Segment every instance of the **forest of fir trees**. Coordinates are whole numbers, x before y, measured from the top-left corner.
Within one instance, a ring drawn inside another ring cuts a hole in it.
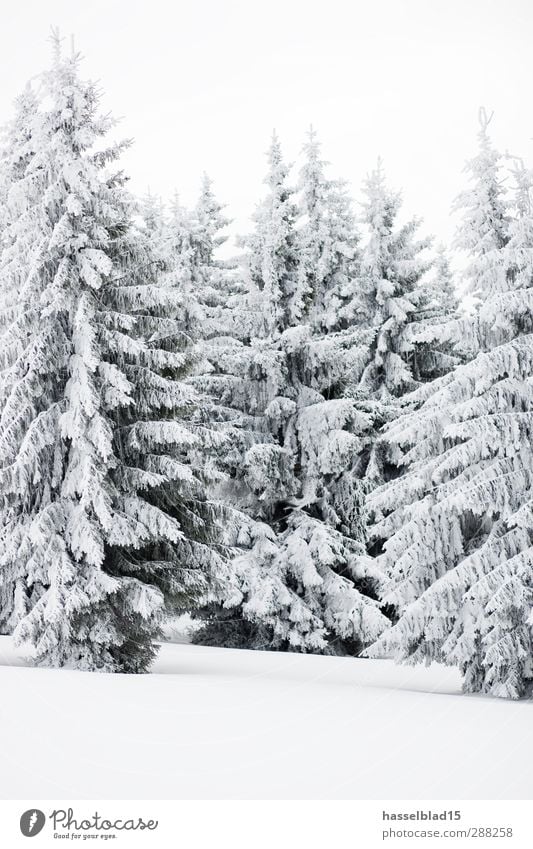
[[[465,189],[454,205],[460,222],[451,250],[422,235],[420,218],[409,219],[379,160],[353,201],[345,182],[332,178],[314,130],[307,131],[298,164],[290,167],[275,133],[267,150],[264,182],[248,233],[230,246],[226,210],[205,174],[195,206],[186,209],[169,186],[169,203],[151,194],[133,198],[120,162],[127,144],[109,141],[115,122],[100,111],[100,89],[84,79],[78,54],[64,54],[56,35],[51,65],[18,96],[3,135],[0,164],[0,628],[38,665],[115,672],[147,672],[168,625],[184,612],[196,619],[195,641],[215,646],[395,658],[412,663],[439,661],[461,669],[465,690],[519,699],[533,690],[533,451],[533,243],[532,174],[521,161],[501,156],[490,141],[490,117],[481,109],[477,154],[466,166]]]

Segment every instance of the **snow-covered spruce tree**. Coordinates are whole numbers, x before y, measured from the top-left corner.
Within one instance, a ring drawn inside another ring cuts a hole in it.
[[[244,431],[250,438],[243,460],[235,459],[233,494],[255,522],[242,532],[249,549],[236,561],[241,573],[243,600],[232,621],[241,622],[241,641],[255,647],[311,651],[357,651],[385,628],[386,621],[373,598],[376,577],[365,554],[363,498],[358,459],[368,421],[351,398],[342,398],[342,386],[347,374],[361,374],[369,335],[356,329],[323,337],[322,329],[329,321],[319,313],[329,268],[314,274],[309,257],[319,255],[324,246],[324,229],[301,231],[296,226],[298,211],[276,136],[269,151],[268,192],[255,214],[255,230],[244,242],[249,295],[245,305],[254,327],[249,343],[242,343],[226,356],[227,375],[217,375],[224,404],[242,411]],[[323,198],[327,187],[319,185],[316,193]],[[305,275],[300,270],[300,258],[305,264]],[[230,639],[237,640],[235,624]],[[217,623],[220,637],[223,623]]]
[[[365,182],[364,223],[367,230],[367,239],[363,252],[361,268],[361,285],[365,318],[375,330],[375,337],[371,347],[371,356],[359,386],[386,405],[416,386],[407,355],[402,358],[401,341],[402,335],[412,315],[416,312],[422,289],[419,284],[429,267],[428,260],[421,254],[429,247],[430,239],[415,239],[420,222],[417,218],[402,225],[398,222],[402,195],[387,188],[381,161]]]
[[[196,275],[194,228],[191,214],[188,209],[181,204],[179,195],[175,192],[170,204],[168,216],[165,217],[161,242],[161,251],[166,267],[166,286],[180,291],[182,300],[181,320],[183,329],[190,339],[196,341],[201,333],[201,328],[204,318],[204,314],[200,304],[198,282]]]
[[[443,315],[449,317],[454,316],[457,311],[459,303],[458,295],[454,280],[447,249],[445,243],[440,243],[437,247],[437,254],[434,263],[434,277],[430,293],[430,301],[429,308],[439,316]]]
[[[205,317],[205,321],[202,327],[202,339],[207,339],[234,334],[239,332],[234,325],[235,311],[232,307],[233,299],[244,291],[242,282],[236,272],[237,264],[235,258],[221,258],[221,250],[228,241],[227,227],[232,223],[224,214],[225,207],[217,199],[213,190],[213,183],[209,176],[203,173],[200,195],[192,212],[195,278]]]
[[[352,202],[342,181],[328,179],[325,174],[326,162],[320,157],[320,147],[315,131],[311,127],[303,149],[304,163],[300,171],[298,184],[300,221],[298,231],[297,289],[293,307],[292,321],[308,323],[316,330],[326,332],[353,324],[357,314],[357,287],[359,280],[357,264],[357,249],[359,238],[352,209]],[[350,305],[351,311],[341,308]]]
[[[165,208],[162,198],[148,190],[139,202],[139,214],[143,224],[145,232],[149,237],[153,252],[162,256],[164,250],[165,230]]]
[[[35,118],[38,107],[38,96],[29,82],[23,92],[15,99],[13,117],[2,130],[2,146],[0,152],[0,180],[2,227],[0,232],[6,235],[9,222],[8,196],[12,186],[24,172],[28,162],[35,152],[36,133],[35,128]]]
[[[385,600],[398,610],[399,622],[370,650],[373,655],[390,654],[412,662],[440,660],[459,666],[465,675],[464,690],[515,698],[531,691],[533,676],[532,626],[533,584],[532,416],[533,320],[533,218],[531,204],[531,176],[521,167],[514,170],[518,189],[512,212],[500,178],[501,163],[488,138],[486,116],[482,114],[479,155],[468,164],[472,186],[458,201],[464,216],[457,243],[471,254],[466,271],[470,290],[478,295],[481,304],[474,315],[452,323],[450,337],[468,337],[472,360],[424,388],[425,401],[418,412],[398,419],[384,437],[404,455],[405,475],[374,493],[370,504],[376,520],[374,535],[386,541],[380,564],[390,578]]]
[[[366,237],[362,248],[358,275],[347,290],[348,301],[343,307],[344,313],[355,317],[373,332],[363,373],[358,381],[351,380],[350,391],[362,412],[371,417],[371,436],[361,458],[366,470],[366,482],[369,489],[396,474],[394,467],[395,460],[380,442],[376,445],[377,433],[385,422],[393,420],[400,412],[402,398],[418,384],[413,372],[413,351],[418,344],[409,338],[410,326],[425,301],[424,277],[431,263],[424,254],[430,243],[430,239],[417,239],[416,234],[421,221],[413,219],[404,224],[399,223],[402,202],[400,194],[387,188],[381,161],[365,181],[362,223]]]
[[[423,383],[434,379],[449,372],[460,363],[460,358],[449,338],[450,320],[455,317],[458,309],[458,298],[445,246],[441,244],[437,249],[431,277],[419,286],[416,312],[410,316],[410,320],[402,333],[400,349],[404,358],[408,359],[413,377],[416,383]],[[409,395],[402,400],[409,402]]]
[[[16,641],[30,646],[37,663],[109,671],[143,671],[154,657],[154,642],[166,611],[204,588],[209,564],[218,557],[216,544],[209,545],[214,511],[202,496],[202,478],[186,459],[201,447],[202,435],[187,422],[196,396],[179,378],[186,365],[185,355],[174,351],[173,341],[181,329],[167,316],[176,296],[158,285],[149,244],[132,226],[133,207],[121,173],[111,171],[123,145],[100,146],[112,122],[98,114],[97,87],[80,79],[78,55],[62,58],[57,37],[53,67],[41,77],[43,106],[33,118],[34,149],[11,183],[8,198],[8,229],[0,261],[2,292],[18,289],[18,310],[2,331],[2,397],[0,416],[0,559],[3,583],[1,620],[13,629]]]
[[[229,222],[222,215],[222,207],[215,199],[209,178],[204,175],[200,197],[195,208],[189,211],[180,202],[178,194],[174,193],[168,215],[159,203],[149,198],[143,201],[144,228],[157,248],[161,263],[160,283],[175,294],[176,302],[169,314],[180,326],[180,336],[173,340],[174,350],[186,352],[186,367],[179,376],[187,380],[188,385],[198,390],[195,407],[194,423],[203,435],[202,453],[195,465],[203,470],[204,491],[217,505],[223,519],[214,540],[222,553],[237,542],[239,528],[248,523],[247,518],[235,510],[227,500],[223,508],[221,500],[225,493],[223,485],[227,470],[233,467],[228,462],[228,453],[236,457],[241,435],[234,428],[235,411],[227,410],[220,401],[218,384],[210,378],[219,359],[232,340],[224,335],[233,318],[229,303],[234,288],[243,288],[234,283],[234,263],[219,259],[217,251],[227,238],[222,232]],[[227,615],[220,605],[235,605],[242,598],[232,579],[234,573],[227,570],[220,559],[214,559],[207,588],[199,600],[194,613],[214,618]],[[191,505],[191,515],[196,509]]]

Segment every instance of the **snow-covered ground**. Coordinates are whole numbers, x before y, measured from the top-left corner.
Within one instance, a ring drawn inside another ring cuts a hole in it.
[[[12,648],[8,637],[0,638],[1,797],[50,799],[133,798],[339,798],[527,799],[533,797],[533,705],[460,695],[460,680],[456,671],[439,667],[410,669],[384,661],[214,649],[185,645],[164,645],[151,674],[142,676],[108,675],[26,667]]]

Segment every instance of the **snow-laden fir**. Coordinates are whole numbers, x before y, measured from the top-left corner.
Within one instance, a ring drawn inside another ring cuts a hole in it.
[[[33,645],[37,662],[113,671],[146,670],[154,655],[153,642],[166,615],[205,591],[210,573],[222,579],[225,558],[221,532],[217,529],[217,508],[204,494],[209,465],[202,462],[202,447],[218,436],[196,421],[197,395],[185,381],[190,355],[180,316],[182,305],[179,289],[167,283],[147,238],[133,224],[134,203],[115,164],[124,145],[103,146],[112,119],[98,114],[98,89],[80,79],[77,55],[63,58],[56,38],[53,65],[40,79],[36,97],[28,90],[19,101],[2,160],[3,231],[1,259],[0,485],[2,586],[0,620],[3,629],[14,633],[15,642]]]
[[[456,243],[470,254],[465,273],[469,292],[480,301],[474,314],[447,324],[443,330],[470,359],[418,393],[419,409],[394,421],[382,438],[402,474],[370,495],[370,506],[375,519],[374,536],[386,541],[379,561],[389,577],[383,599],[397,610],[400,619],[371,651],[375,656],[385,651],[414,661],[439,659],[459,666],[465,674],[464,689],[517,698],[529,692],[533,675],[531,643],[532,609],[532,455],[531,450],[533,345],[531,307],[533,260],[533,223],[531,207],[531,176],[519,162],[514,168],[515,185],[512,203],[506,196],[501,175],[501,162],[488,137],[488,120],[482,112],[479,155],[468,164],[472,186],[457,201],[464,217]]]

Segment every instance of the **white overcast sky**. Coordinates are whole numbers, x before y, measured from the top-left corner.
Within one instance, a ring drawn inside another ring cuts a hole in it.
[[[193,202],[203,169],[213,177],[219,198],[228,204],[238,232],[247,231],[247,219],[259,195],[265,168],[264,154],[273,128],[277,129],[289,160],[297,158],[307,126],[313,122],[323,143],[324,156],[333,164],[331,173],[352,182],[356,196],[361,180],[381,154],[393,186],[404,190],[406,211],[425,217],[424,229],[448,240],[454,228],[448,213],[452,199],[464,184],[463,163],[474,151],[479,105],[496,112],[491,126],[496,144],[532,162],[533,112],[532,72],[533,4],[528,0],[262,0],[21,0],[5,4],[0,35],[0,114],[8,117],[13,99],[27,80],[49,63],[49,27],[56,24],[65,36],[75,33],[76,46],[84,55],[83,73],[99,80],[105,92],[104,106],[123,118],[120,132],[136,141],[124,161],[137,193],[150,189],[169,198],[176,187],[187,204]]]

